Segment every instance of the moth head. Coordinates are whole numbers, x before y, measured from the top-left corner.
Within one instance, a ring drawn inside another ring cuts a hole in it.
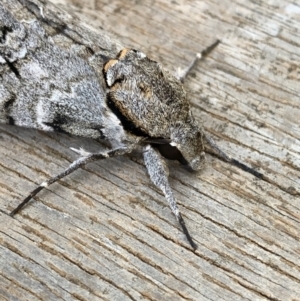
[[[175,126],[171,128],[171,139],[161,139],[149,140],[159,151],[161,155],[170,160],[178,160],[182,164],[196,171],[201,169],[205,164],[205,153],[204,151],[205,147],[203,141],[204,136],[202,127],[201,129],[196,122],[189,119],[189,121],[183,123],[179,121]]]
[[[178,150],[182,156],[179,160],[182,164],[187,165],[193,170],[197,171],[204,167],[205,161],[205,157],[203,137],[203,131],[194,120],[189,118],[189,120],[184,123],[180,122],[171,129],[171,140],[170,145]]]
[[[139,51],[131,49],[123,49],[115,58],[108,61],[103,68],[104,77],[109,91],[109,105],[119,117],[125,127],[138,135],[143,135],[149,138],[149,143],[157,147],[161,154],[168,159],[177,160],[194,170],[198,170],[203,167],[205,160],[202,129],[197,125],[192,116],[186,94],[181,82],[175,77],[161,67],[160,64],[148,58],[146,55]],[[158,138],[162,138],[165,142],[162,143],[150,142]]]

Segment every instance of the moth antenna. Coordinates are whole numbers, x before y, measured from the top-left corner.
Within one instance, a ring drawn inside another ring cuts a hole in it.
[[[213,150],[215,152],[210,152],[209,150],[205,150],[209,153],[216,155],[220,158],[227,162],[228,162],[253,175],[260,179],[264,179],[264,175],[243,163],[229,156],[224,152],[220,149],[213,139],[206,134],[204,134],[205,139]]]
[[[220,43],[220,40],[216,40],[216,41],[201,52],[202,53],[197,53],[194,59],[188,67],[184,69],[178,68],[176,73],[175,76],[183,83],[185,79],[188,74],[194,67],[197,62],[204,59],[207,55],[211,53],[216,46]]]

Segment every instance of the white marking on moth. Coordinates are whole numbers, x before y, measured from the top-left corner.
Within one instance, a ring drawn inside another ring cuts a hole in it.
[[[23,19],[19,22],[23,23],[30,24],[30,25],[35,22],[36,22],[38,21],[34,19],[30,20],[27,20]]]
[[[42,187],[47,187],[48,185],[49,184],[45,181],[46,182],[43,182],[39,185]]]
[[[5,64],[6,62],[2,56],[0,56],[0,64]]]
[[[124,146],[123,142],[126,138],[126,135],[123,127],[120,123],[120,120],[111,112],[109,112],[106,116],[106,124],[107,126],[103,129],[102,130],[103,134],[108,138],[111,144],[112,148],[118,148]]]
[[[37,81],[44,77],[47,77],[48,75],[40,66],[38,63],[34,62],[30,62],[30,63],[24,65],[21,69],[21,74],[25,76],[23,77],[29,77],[32,79]]]
[[[111,87],[113,83],[113,73],[109,70],[106,75],[106,78],[108,86]]]
[[[26,56],[27,52],[27,48],[26,47],[22,47],[19,52],[19,56],[17,57],[22,58],[24,58]]]
[[[47,111],[46,113],[43,106],[44,100],[42,99],[41,98],[36,107],[36,120],[38,124],[41,128],[43,130],[48,131],[52,131],[52,129],[51,127],[44,124],[44,119],[45,115],[47,118]]]
[[[118,62],[118,60],[111,60],[109,61],[105,64],[104,69],[106,73],[106,81],[108,86],[110,87],[113,83],[114,75],[114,71],[112,70],[113,66],[115,66]]]
[[[84,157],[86,157],[90,155],[91,153],[87,151],[86,152],[83,148],[77,149],[70,147],[71,150],[79,154]]]
[[[43,18],[45,18],[43,11],[43,7],[41,5],[40,9],[40,13]]]
[[[177,147],[179,145],[177,143],[173,142],[171,142],[170,145],[174,147]]]
[[[147,56],[142,52],[138,52],[140,58],[145,58]]]
[[[108,115],[108,120],[109,124],[113,124],[115,126],[120,125],[120,121],[116,116],[116,115],[111,112],[109,112]]]
[[[15,51],[11,52],[11,57],[9,58],[8,59],[9,62],[14,62],[19,59],[23,59],[26,56],[27,52],[27,47],[23,46],[25,47],[20,47],[19,51]],[[9,39],[9,38],[10,37],[6,38]]]

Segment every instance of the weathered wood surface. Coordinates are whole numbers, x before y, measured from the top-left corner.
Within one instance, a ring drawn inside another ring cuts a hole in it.
[[[74,1],[63,2],[64,9],[77,12],[95,28],[100,25],[117,36],[124,44],[140,49],[172,70],[186,66],[197,52],[219,37],[223,41],[210,57],[197,66],[186,82],[194,114],[215,138],[223,149],[241,161],[254,167],[265,175],[265,180],[258,179],[209,155],[206,169],[194,175],[174,163],[170,163],[171,183],[190,231],[199,247],[195,254],[191,251],[163,197],[150,182],[140,158],[119,158],[91,164],[43,192],[14,219],[7,214],[38,183],[66,167],[77,156],[67,148],[82,146],[88,149],[99,147],[94,142],[58,134],[51,134],[7,126],[0,127],[0,300],[281,300],[300,300],[300,111],[300,50],[300,1],[257,1],[162,1]]]

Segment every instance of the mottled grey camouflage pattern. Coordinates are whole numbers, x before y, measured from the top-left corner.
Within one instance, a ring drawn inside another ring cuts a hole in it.
[[[144,147],[144,159],[152,182],[162,190],[193,248],[196,247],[189,235],[183,221],[168,183],[168,169],[160,153],[170,159],[177,159],[198,171],[203,166],[204,156],[203,131],[191,114],[188,100],[179,76],[175,77],[141,52],[125,48],[103,31],[94,32],[86,28],[71,16],[61,11],[50,3],[40,0],[2,0],[0,4],[0,122],[47,131],[63,131],[70,134],[104,140],[110,144],[112,150],[106,154],[90,154],[79,150],[81,157],[62,173],[43,183],[28,197],[14,213],[18,210],[41,189],[75,170],[84,164],[94,160],[123,154],[140,145]]]
[[[103,58],[114,56],[121,50],[122,46],[110,38],[103,31],[96,34],[74,24],[67,14],[61,15],[58,21],[51,5],[41,6],[46,7],[42,11],[38,5],[33,5],[31,1],[15,1],[10,0],[0,4],[0,122],[14,124],[19,126],[35,128],[46,131],[61,130],[71,134],[98,139],[104,135],[115,146],[126,137],[118,119],[107,107],[105,101],[106,89],[102,74]],[[13,16],[11,12],[15,12]]]

